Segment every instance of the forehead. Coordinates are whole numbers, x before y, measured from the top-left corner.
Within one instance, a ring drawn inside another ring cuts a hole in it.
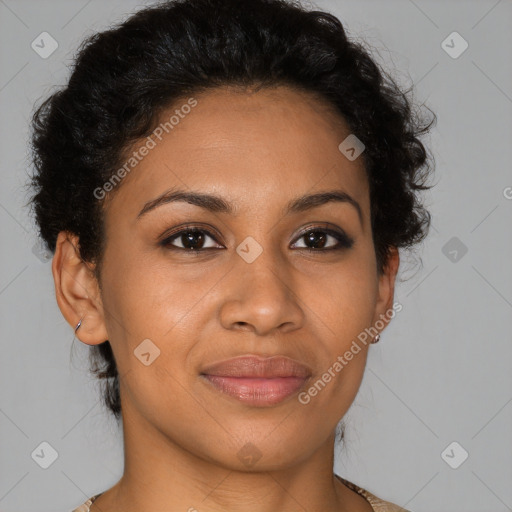
[[[122,180],[109,208],[112,212],[135,217],[146,201],[175,186],[219,194],[239,204],[241,208],[259,210],[263,204],[280,206],[291,198],[320,189],[333,188],[344,189],[364,207],[367,197],[367,182],[362,157],[350,162],[337,148],[350,133],[350,129],[341,116],[325,103],[305,92],[283,87],[250,92],[224,87],[192,96],[196,106],[184,108],[194,103],[186,96],[161,113],[158,126],[160,138],[153,134],[134,143],[130,154],[139,151],[139,161]],[[149,137],[154,143],[141,159],[139,149],[148,143]]]

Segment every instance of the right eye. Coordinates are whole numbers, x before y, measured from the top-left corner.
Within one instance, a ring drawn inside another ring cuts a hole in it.
[[[209,232],[203,229],[195,228],[185,228],[164,239],[160,244],[164,247],[173,250],[179,250],[191,252],[198,252],[210,249],[219,248],[223,247],[204,247],[205,239],[209,238],[217,243],[213,235]],[[178,240],[181,244],[181,246],[175,245],[174,240]]]

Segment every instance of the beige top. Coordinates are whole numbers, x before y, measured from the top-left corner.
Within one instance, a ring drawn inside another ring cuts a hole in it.
[[[366,499],[372,507],[375,512],[411,512],[403,508],[390,502],[384,501],[362,488],[343,478],[336,475],[347,487],[356,492]],[[100,493],[90,498],[82,505],[72,511],[73,512],[89,512],[91,504],[103,493]]]

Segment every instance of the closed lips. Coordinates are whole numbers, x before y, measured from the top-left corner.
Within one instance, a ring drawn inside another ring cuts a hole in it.
[[[289,377],[295,377],[306,378],[312,375],[311,369],[305,365],[287,357],[277,356],[266,358],[259,356],[243,356],[213,364],[202,370],[202,375],[248,378],[266,378]]]

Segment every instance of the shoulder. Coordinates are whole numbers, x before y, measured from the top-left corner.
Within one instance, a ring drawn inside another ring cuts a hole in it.
[[[345,479],[337,475],[335,476],[342,481],[345,485],[365,498],[370,504],[375,512],[411,512],[406,509],[400,506],[387,501],[382,500],[368,491]]]

